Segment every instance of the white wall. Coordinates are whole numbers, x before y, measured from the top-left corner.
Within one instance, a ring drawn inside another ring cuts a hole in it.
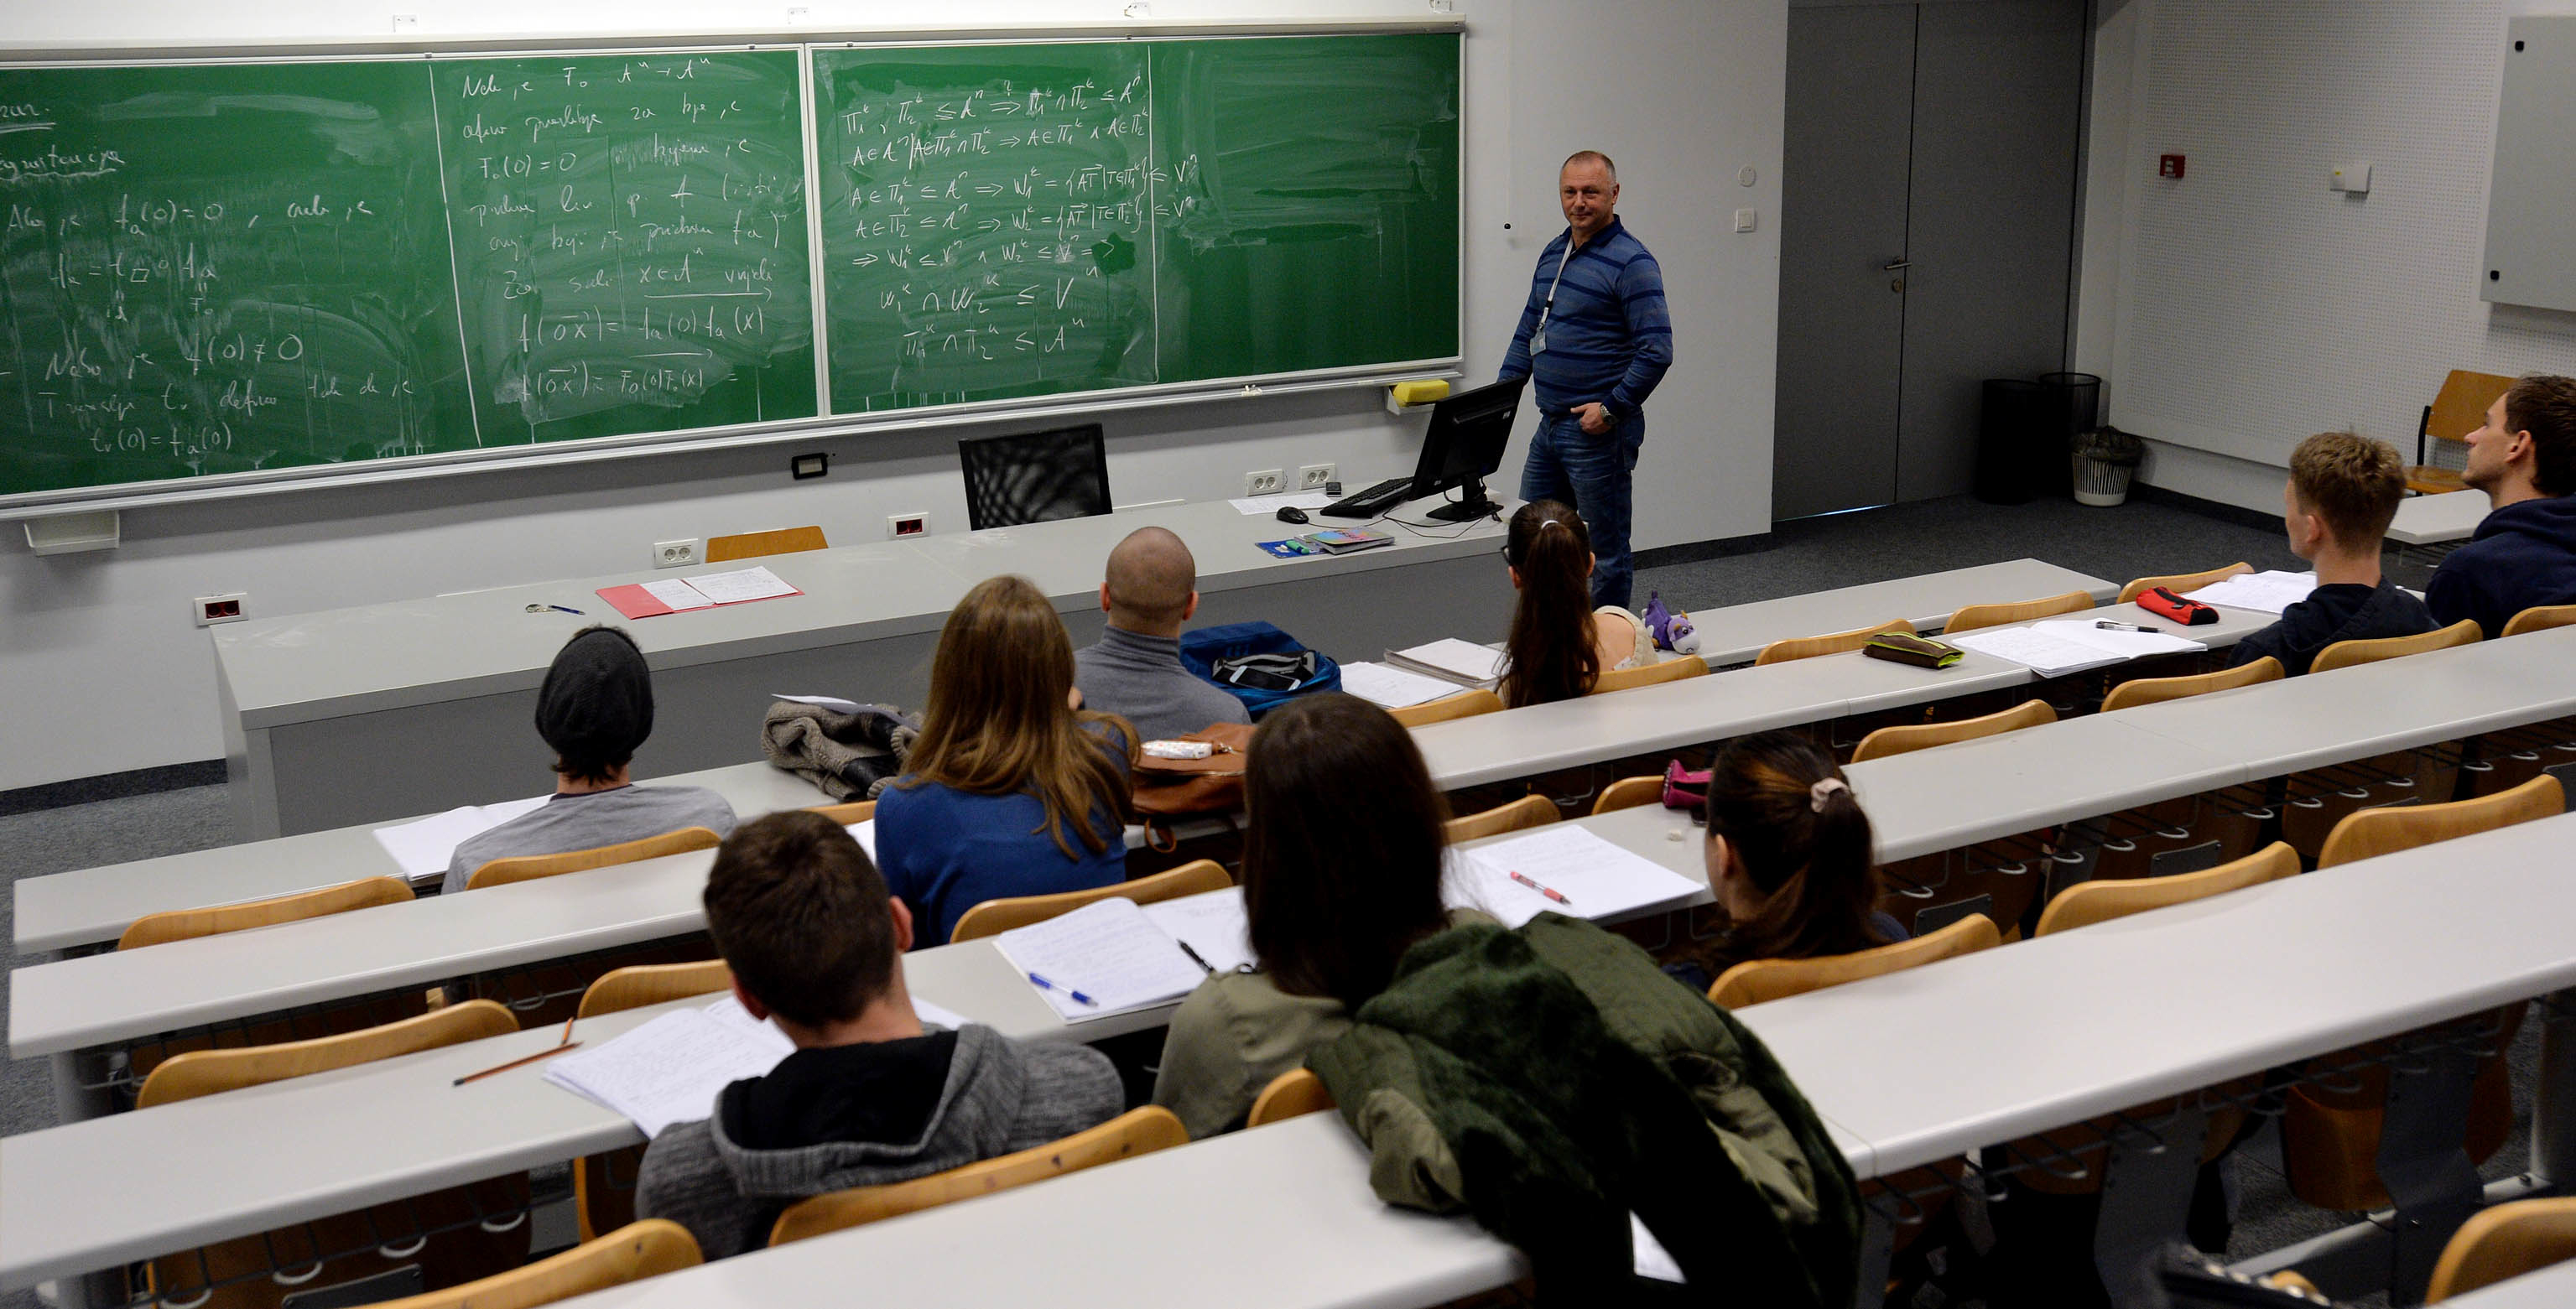
[[[2093,133],[2075,366],[2105,375],[2110,422],[2152,439],[2145,481],[2206,498],[2274,510],[2289,449],[2311,432],[2346,426],[2396,444],[2411,459],[2418,418],[2449,370],[2576,372],[2576,315],[2485,304],[2477,296],[2506,14],[2552,6],[2499,0],[2101,0],[2097,22]],[[2326,178],[2334,162],[2366,159],[2376,166],[2367,197],[2330,192]],[[2188,157],[2183,180],[2158,179],[2155,161],[2164,152]]]
[[[247,591],[253,614],[283,614],[643,567],[652,541],[819,521],[837,542],[882,538],[888,513],[928,509],[938,531],[964,527],[953,440],[974,430],[946,429],[242,498],[216,504],[127,511],[121,548],[85,555],[34,557],[11,526],[0,551],[0,789],[221,755],[211,653],[188,613],[194,595]],[[1621,163],[1624,218],[1659,256],[1668,282],[1679,363],[1649,405],[1649,441],[1638,474],[1637,545],[1645,547],[1754,534],[1768,529],[1786,0],[1459,0],[1468,28],[1466,353],[1471,381],[1489,375],[1508,339],[1538,248],[1563,225],[1553,206],[1554,163],[1576,148],[1603,148]],[[416,14],[422,36],[701,30],[713,14],[742,27],[784,26],[787,4],[711,7],[700,0],[381,0],[101,0],[81,5],[14,6],[6,41],[238,41],[388,35],[392,13]],[[1244,470],[1331,461],[1353,482],[1409,470],[1420,420],[1392,420],[1372,392],[1102,414],[1118,504],[1237,495]],[[935,8],[837,0],[800,0],[809,30],[1118,19],[1124,0],[955,0]],[[1422,0],[1272,0],[1268,3],[1152,0],[1154,18],[1419,16]],[[791,485],[786,456],[810,448],[834,452],[828,479]],[[1761,229],[1742,237],[1723,230],[1736,205],[1759,207]],[[1751,190],[1733,180],[1746,164],[1760,176]],[[1503,486],[1516,483],[1517,444]]]

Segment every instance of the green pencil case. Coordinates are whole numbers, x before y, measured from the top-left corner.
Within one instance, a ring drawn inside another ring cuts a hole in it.
[[[1888,632],[1873,635],[1862,645],[1862,652],[1870,657],[1931,668],[1946,668],[1958,662],[1964,653],[1958,648],[1939,641],[1913,634]]]

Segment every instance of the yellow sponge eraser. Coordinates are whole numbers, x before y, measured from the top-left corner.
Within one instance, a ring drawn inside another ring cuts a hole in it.
[[[1449,393],[1449,383],[1444,380],[1411,380],[1394,383],[1391,390],[1392,399],[1398,404],[1408,406],[1430,403],[1445,398]]]

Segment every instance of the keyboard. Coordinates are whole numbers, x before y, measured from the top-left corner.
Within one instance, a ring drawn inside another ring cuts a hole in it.
[[[1326,516],[1350,518],[1371,518],[1387,511],[1407,499],[1413,479],[1407,476],[1384,480],[1327,505],[1318,512]]]

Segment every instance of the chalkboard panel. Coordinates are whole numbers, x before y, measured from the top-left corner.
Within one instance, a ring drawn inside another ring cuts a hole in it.
[[[474,410],[473,444],[493,445],[699,428],[814,416],[816,411],[799,61],[794,50],[435,61],[438,109]]]
[[[0,494],[420,454],[470,436],[435,155],[427,69],[413,62],[0,70],[0,332]]]

